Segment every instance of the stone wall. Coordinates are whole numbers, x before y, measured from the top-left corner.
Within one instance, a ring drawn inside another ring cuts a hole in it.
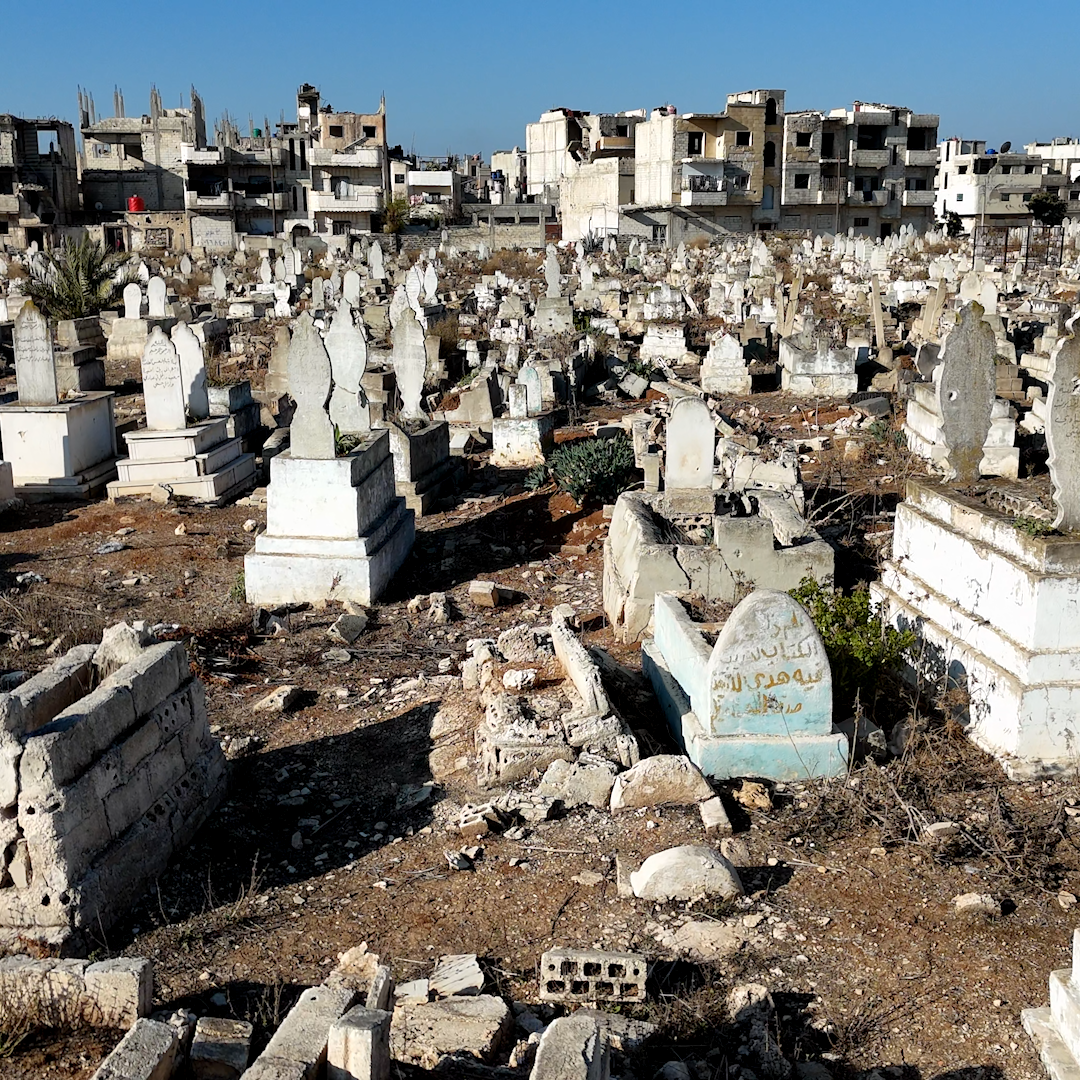
[[[37,939],[60,947],[89,927],[99,932],[118,919],[163,870],[174,852],[185,845],[217,804],[224,789],[225,761],[207,723],[203,685],[191,676],[184,646],[169,642],[142,647],[128,638],[126,647],[84,645],[75,648],[10,694],[0,695],[0,936]]]

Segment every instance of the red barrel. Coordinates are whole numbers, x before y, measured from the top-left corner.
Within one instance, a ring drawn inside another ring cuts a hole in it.
[[[128,196],[127,203],[128,212],[133,213],[143,212],[145,209],[145,204],[144,199],[140,196]]]

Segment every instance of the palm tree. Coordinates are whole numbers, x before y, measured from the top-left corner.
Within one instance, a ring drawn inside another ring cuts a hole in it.
[[[85,234],[76,241],[65,240],[59,250],[42,254],[28,265],[29,277],[24,289],[45,316],[59,320],[96,316],[119,301],[126,284],[135,279],[134,271],[121,269],[128,256],[107,251],[103,245]]]

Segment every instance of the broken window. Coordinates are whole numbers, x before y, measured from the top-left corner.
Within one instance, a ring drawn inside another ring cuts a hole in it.
[[[934,149],[936,138],[936,129],[923,127],[913,127],[908,129],[907,149],[915,151],[926,151]]]
[[[736,132],[736,146],[743,147],[747,147],[751,145],[751,132],[747,130]]]
[[[351,194],[349,180],[345,177],[331,177],[330,185],[336,199],[340,200],[349,199]]]
[[[1080,201],[1080,190],[1074,190],[1069,192],[1069,201]]]
[[[924,191],[928,190],[928,180],[924,177],[908,177],[906,180],[906,189],[912,191]]]
[[[796,132],[796,138],[795,145],[799,148],[809,148],[812,143],[812,132],[800,132]]]
[[[688,145],[687,149],[690,156],[695,156],[703,154],[703,132],[690,132],[688,135]]]
[[[885,150],[885,127],[880,125],[871,126],[861,126],[857,128],[857,150]]]
[[[342,125],[329,125],[329,138],[344,138],[344,129]]]
[[[821,156],[824,158],[831,158],[835,157],[835,133],[831,132],[823,132],[821,140]]]
[[[377,133],[376,127],[372,125],[364,125],[362,128],[362,134],[364,138],[375,138]]]
[[[958,174],[963,175],[967,173],[968,169],[968,165],[959,165],[958,168]]]
[[[776,163],[776,148],[774,142],[770,141],[765,143],[763,159],[764,167],[769,168],[774,167]]]
[[[805,190],[809,189],[810,175],[809,173],[796,173],[794,176],[794,188],[797,190]]]
[[[616,124],[616,137],[625,138],[629,136],[629,124]]]

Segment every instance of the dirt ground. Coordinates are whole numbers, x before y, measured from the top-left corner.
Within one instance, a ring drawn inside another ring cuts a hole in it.
[[[566,496],[521,491],[520,477],[475,464],[468,487],[450,507],[419,522],[416,547],[343,663],[326,632],[341,609],[293,611],[284,637],[258,637],[242,593],[243,557],[266,513],[249,505],[214,510],[138,503],[28,506],[0,522],[0,660],[5,670],[37,670],[57,651],[94,638],[115,620],[145,619],[186,642],[196,671],[206,680],[211,721],[233,758],[228,799],[140,905],[95,944],[94,959],[123,954],[153,959],[159,1006],[250,1019],[262,1044],[303,987],[320,982],[340,952],[363,941],[391,965],[398,981],[426,976],[439,954],[476,951],[496,991],[516,1000],[537,1001],[539,954],[555,945],[641,950],[654,962],[650,1005],[628,1011],[662,1025],[658,1045],[632,1066],[644,1078],[671,1057],[695,1062],[696,1075],[721,1078],[744,1061],[724,1001],[732,985],[761,981],[776,999],[778,1036],[789,1058],[821,1061],[837,1076],[896,1066],[898,1078],[1036,1078],[1043,1074],[1019,1018],[1021,1009],[1046,1004],[1048,972],[1068,965],[1074,915],[1068,894],[1080,893],[1073,808],[1080,791],[1074,780],[1015,785],[949,727],[930,727],[904,761],[862,766],[832,784],[778,786],[767,806],[746,810],[724,789],[736,832],[747,848],[744,901],[692,908],[695,917],[730,920],[746,930],[739,950],[715,963],[691,964],[672,955],[663,941],[686,917],[687,904],[656,906],[617,895],[616,860],[634,867],[655,850],[705,840],[697,811],[667,808],[621,815],[582,809],[528,828],[523,839],[487,836],[473,870],[454,872],[443,855],[463,842],[446,828],[464,803],[484,801],[467,774],[438,787],[431,802],[402,810],[415,786],[430,780],[431,723],[442,702],[463,699],[456,675],[469,641],[517,624],[543,625],[555,605],[569,601],[582,616],[584,641],[640,672],[636,649],[616,645],[602,617],[603,513],[579,511]],[[0,1075],[13,1080],[85,1080],[118,1036],[32,1034],[13,1047],[0,1042]],[[866,513],[888,512],[902,478],[889,458],[876,458],[852,481],[853,466],[827,454],[804,464],[809,488],[847,470],[847,491],[867,500]],[[649,752],[672,750],[660,713],[640,682],[629,681],[616,698]],[[963,824],[968,839],[950,850],[912,842],[910,822],[919,816]],[[283,682],[304,690],[298,708],[283,717],[252,713],[252,703]],[[476,610],[467,595],[475,577],[494,579],[513,593],[514,603],[491,611]],[[970,921],[954,914],[955,895],[992,892],[1007,914]],[[453,619],[441,627],[406,602],[437,590],[449,595]],[[852,536],[841,536],[855,577],[868,555]],[[45,580],[16,583],[28,571]],[[97,553],[117,539],[123,550]]]

